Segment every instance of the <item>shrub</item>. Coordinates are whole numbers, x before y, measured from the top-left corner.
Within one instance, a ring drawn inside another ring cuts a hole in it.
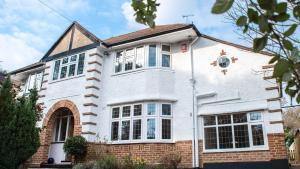
[[[87,142],[85,138],[81,136],[76,136],[72,137],[69,137],[64,144],[64,146],[63,148],[66,153],[75,157],[75,163],[76,163],[86,155],[87,149]]]
[[[161,162],[162,168],[165,169],[177,169],[179,164],[180,164],[181,160],[182,159],[180,154],[178,153],[174,152],[169,154],[168,154],[162,157]]]
[[[93,167],[95,163],[96,162],[89,162],[87,163],[81,163],[74,166],[73,165],[73,169],[93,169]]]
[[[122,168],[120,166],[120,164],[116,157],[112,155],[107,155],[109,156],[104,156],[103,158],[96,162],[94,166],[93,165],[93,169],[118,169]]]

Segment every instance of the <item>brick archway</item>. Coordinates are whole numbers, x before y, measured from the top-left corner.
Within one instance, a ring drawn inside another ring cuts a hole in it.
[[[40,141],[41,145],[36,154],[32,157],[32,161],[31,163],[39,164],[42,162],[46,161],[48,157],[49,148],[51,143],[53,130],[56,116],[56,113],[58,109],[65,108],[69,109],[72,113],[74,118],[74,129],[73,134],[74,136],[79,135],[81,134],[80,115],[80,113],[77,107],[72,101],[68,100],[63,100],[56,102],[48,111],[43,121],[43,126],[40,135]]]

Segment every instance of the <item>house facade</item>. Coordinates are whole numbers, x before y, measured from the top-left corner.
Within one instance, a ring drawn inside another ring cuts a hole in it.
[[[110,152],[120,158],[130,154],[134,157],[139,157],[150,163],[159,163],[161,158],[171,152],[179,153],[182,157],[181,167],[190,168],[231,168],[235,167],[265,169],[287,168],[287,155],[284,140],[284,135],[281,112],[279,88],[272,76],[273,65],[267,64],[271,57],[268,53],[254,53],[248,48],[201,34],[194,25],[178,24],[156,26],[153,30],[149,28],[104,40],[98,38],[76,22],[73,22],[39,62],[11,72],[12,79],[19,82],[21,86],[21,94],[26,94],[32,87],[37,87],[39,91],[38,105],[43,109],[43,119],[39,125],[43,128],[40,134],[41,140],[41,146],[36,154],[31,158],[30,163],[38,165],[51,157],[58,164],[66,161],[66,156],[63,150],[63,144],[68,136],[81,135],[88,140],[89,146],[86,160],[96,160],[98,156],[97,150],[103,141]]]

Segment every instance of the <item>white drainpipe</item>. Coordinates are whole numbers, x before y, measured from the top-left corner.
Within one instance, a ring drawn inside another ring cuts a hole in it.
[[[195,84],[196,82],[194,76],[194,64],[193,47],[194,43],[200,38],[198,37],[197,37],[190,43],[189,47],[190,51],[191,63],[191,81],[193,90],[192,92],[193,106],[192,110],[193,122],[193,137],[192,144],[193,168],[199,168],[199,160],[198,141],[198,129],[197,110],[197,106],[196,93]]]

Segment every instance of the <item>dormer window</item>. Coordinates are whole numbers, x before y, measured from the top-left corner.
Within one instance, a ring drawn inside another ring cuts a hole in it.
[[[82,54],[73,55],[62,58],[55,61],[54,66],[53,75],[52,79],[55,80],[62,79],[75,76],[75,75],[79,75],[83,74],[84,64],[85,55],[84,53],[80,53]]]

